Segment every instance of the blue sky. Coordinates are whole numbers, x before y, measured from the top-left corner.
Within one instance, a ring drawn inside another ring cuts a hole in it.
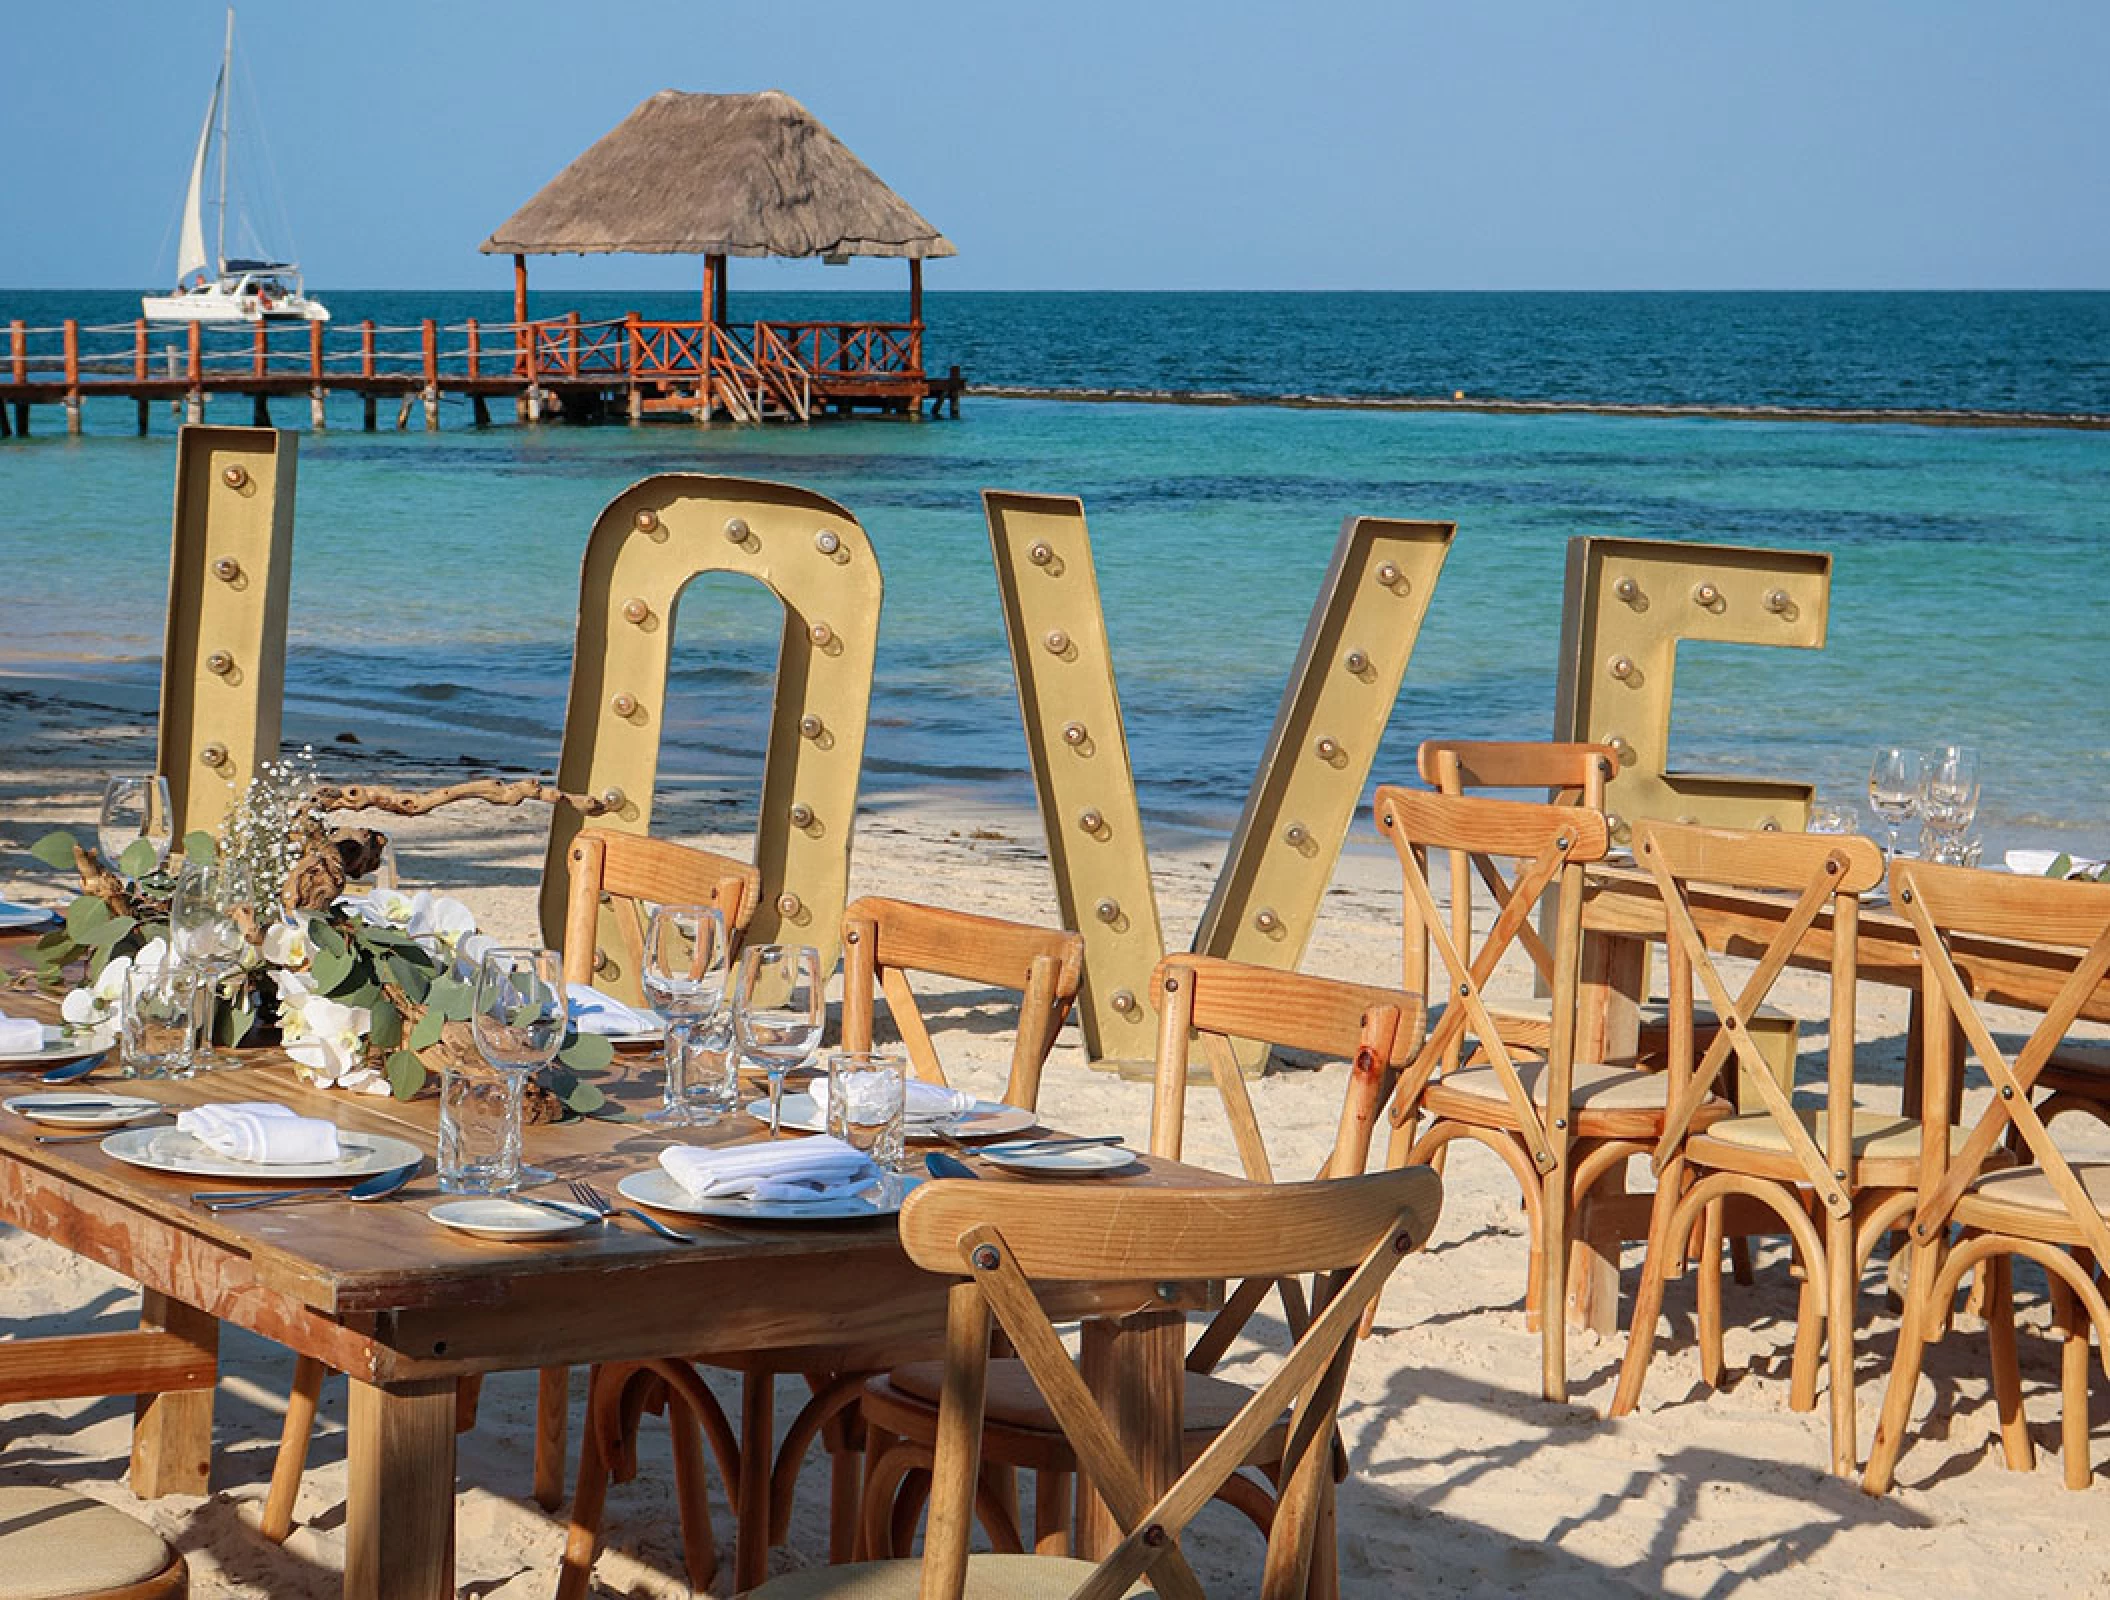
[[[542,183],[652,91],[781,88],[799,97],[961,248],[929,273],[932,288],[2110,288],[2110,5],[2100,0],[1671,0],[1240,3],[875,3],[377,0],[321,5],[251,0],[237,29],[287,220],[315,288],[505,288],[510,268],[475,245]],[[218,53],[223,8],[212,0],[0,0],[1,285],[142,288],[173,275],[175,214]],[[534,281],[547,287],[689,288],[700,270],[692,258],[537,261]],[[898,285],[900,268],[739,265],[738,285]]]

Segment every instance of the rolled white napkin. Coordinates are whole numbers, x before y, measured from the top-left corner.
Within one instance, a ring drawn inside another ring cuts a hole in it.
[[[567,987],[570,1018],[579,1033],[609,1036],[624,1036],[657,1031],[665,1025],[657,1011],[632,1007],[589,984],[572,982]]]
[[[42,1048],[44,1040],[43,1024],[34,1019],[9,1017],[0,1012],[0,1053],[15,1054],[26,1054],[38,1051]]]
[[[2025,876],[2044,876],[2062,852],[2036,849],[2015,849],[2005,852],[2004,861],[2010,872]],[[2103,862],[2065,852],[2070,856],[2070,871],[2076,873],[2097,871],[2103,866]]]
[[[879,1170],[869,1158],[842,1141],[825,1135],[788,1141],[711,1148],[676,1144],[660,1151],[660,1166],[689,1194],[698,1200],[746,1197],[762,1201],[785,1202],[832,1200],[856,1195],[878,1182]]]
[[[178,1113],[177,1127],[226,1159],[263,1165],[313,1164],[337,1160],[342,1154],[336,1127],[325,1120],[300,1116],[285,1107],[264,1101],[205,1105]]]
[[[981,1103],[975,1095],[909,1077],[906,1084],[903,1118],[910,1123],[935,1122],[971,1111]],[[812,1082],[809,1091],[824,1122],[828,1107],[828,1082],[823,1075]]]

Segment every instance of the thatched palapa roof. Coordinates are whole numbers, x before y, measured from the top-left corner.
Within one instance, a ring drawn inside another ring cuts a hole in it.
[[[952,256],[955,246],[885,184],[796,99],[775,89],[753,94],[700,94],[664,90],[641,103],[628,118],[578,157],[492,234],[479,248],[486,253],[679,253],[752,257],[840,255],[916,258]]]

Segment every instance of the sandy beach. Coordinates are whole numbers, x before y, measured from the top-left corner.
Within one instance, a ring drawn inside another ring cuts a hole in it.
[[[2042,1455],[2034,1475],[2009,1474],[1997,1460],[1981,1328],[1968,1316],[1931,1356],[1918,1415],[1940,1400],[1946,1421],[1906,1450],[1898,1490],[1880,1502],[1826,1473],[1826,1415],[1787,1409],[1794,1294],[1776,1244],[1763,1253],[1757,1287],[1728,1290],[1730,1387],[1710,1394],[1697,1379],[1690,1279],[1671,1288],[1668,1333],[1636,1416],[1604,1422],[1623,1341],[1571,1337],[1572,1404],[1538,1398],[1539,1340],[1524,1327],[1522,1218],[1509,1175],[1485,1154],[1460,1145],[1449,1166],[1445,1218],[1434,1246],[1397,1275],[1357,1365],[1342,1417],[1355,1468],[1339,1505],[1345,1594],[1724,1594],[1902,1596],[1999,1591],[2045,1596],[2102,1593],[2110,1583],[2110,1526],[2099,1495],[2059,1487],[2055,1355],[2038,1284],[2021,1347],[2029,1418]],[[291,1541],[275,1548],[255,1533],[291,1357],[239,1332],[225,1342],[212,1495],[138,1503],[123,1486],[131,1407],[127,1400],[30,1404],[0,1412],[0,1442],[12,1480],[73,1485],[148,1518],[188,1553],[197,1597],[327,1597],[338,1592],[345,1488],[342,1384],[329,1386]],[[102,776],[153,762],[151,701],[54,677],[0,677],[0,896],[52,902],[63,889],[25,850],[52,826],[90,831]],[[859,820],[852,893],[891,893],[1033,921],[1056,916],[1037,820],[929,797],[868,810]],[[487,1385],[480,1424],[460,1445],[459,1592],[497,1600],[549,1594],[564,1524],[525,1499],[534,1378],[514,1373]],[[530,936],[546,813],[461,807],[392,829],[404,882],[459,893],[493,934]],[[135,1303],[127,1286],[38,1240],[0,1233],[0,1300],[11,1335],[126,1327]],[[597,1592],[626,1596],[683,1595],[664,1431],[648,1429],[644,1471],[612,1494]],[[1305,966],[1370,982],[1397,981],[1399,887],[1389,858],[1365,847],[1345,858]],[[1339,1067],[1269,1076],[1254,1093],[1280,1171],[1315,1170],[1330,1138],[1344,1078]],[[1042,1107],[1052,1123],[1143,1137],[1149,1087],[1090,1070],[1073,1028],[1050,1063]],[[287,728],[317,746],[327,777],[423,784],[509,768],[462,749],[337,742],[338,725]],[[1213,881],[1221,846],[1157,852],[1157,888],[1168,930],[1191,929]],[[1864,1284],[1859,1401],[1863,1448],[1872,1433],[1897,1318],[1884,1307],[1880,1260]],[[1864,987],[1859,1038],[1878,1104],[1902,1054],[1905,996]],[[1205,1575],[1243,1572],[1259,1545],[1241,1519],[1212,1509],[1191,1540]],[[656,831],[724,848],[745,848],[720,812],[664,790]],[[1001,1040],[965,1029],[940,1039],[957,1081],[986,1091],[1001,1084]],[[814,1470],[777,1570],[822,1559],[824,1486]],[[1200,1101],[1190,1116],[1189,1160],[1232,1166],[1221,1121]],[[1803,1051],[1825,1047],[1823,1000],[1806,980],[1784,1000],[1804,1016]],[[721,1538],[731,1528],[715,1483]]]

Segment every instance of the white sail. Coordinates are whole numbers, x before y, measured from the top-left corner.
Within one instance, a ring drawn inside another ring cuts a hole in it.
[[[225,85],[226,69],[224,59],[221,72],[216,79],[196,149],[185,204],[178,247],[177,280],[179,285],[192,274],[210,267],[217,272],[217,265],[207,257],[202,222],[204,182],[214,124]]]

